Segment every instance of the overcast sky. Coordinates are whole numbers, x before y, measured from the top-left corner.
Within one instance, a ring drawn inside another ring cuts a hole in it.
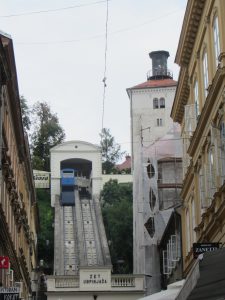
[[[0,0],[0,30],[10,34],[13,39],[20,94],[26,97],[29,106],[38,101],[46,101],[51,107],[53,112],[57,113],[60,123],[65,130],[67,140],[80,140],[99,144],[102,121],[103,93],[103,85],[105,52],[106,1],[102,0],[10,0]],[[146,72],[151,69],[151,62],[148,53],[157,50],[166,50],[170,52],[168,67],[173,71],[175,81],[178,76],[178,68],[174,63],[175,56],[187,0],[109,0],[107,68],[106,72],[107,82],[105,102],[104,127],[109,128],[117,143],[121,144],[122,149],[130,153],[130,108],[126,89],[135,85],[146,81]],[[22,13],[40,12],[30,14]]]

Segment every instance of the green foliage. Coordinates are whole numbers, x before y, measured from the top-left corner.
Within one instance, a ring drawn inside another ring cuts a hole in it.
[[[27,104],[27,100],[23,97],[25,96],[21,96],[20,99],[21,112],[22,116],[22,120],[25,131],[29,131],[30,129],[31,124],[30,115],[30,110]]]
[[[35,124],[35,129],[31,137],[32,147],[32,160],[33,168],[39,170],[50,171],[50,149],[60,143],[64,140],[65,136],[64,130],[62,128],[59,124],[58,118],[56,114],[52,113],[49,105],[45,102],[37,102],[33,108],[33,112],[36,117]]]
[[[117,180],[111,180],[105,184],[101,194],[102,200],[102,208],[103,218],[105,226],[107,238],[109,242],[109,246],[110,250],[114,273],[132,273],[133,263],[133,223],[132,200],[132,184],[118,184]]]
[[[116,162],[123,156],[124,152],[121,152],[121,148],[119,144],[116,143],[114,138],[111,134],[109,129],[105,128],[103,128],[101,133],[100,134],[101,140],[100,144],[101,146],[103,165],[102,163],[103,171],[103,172],[107,174],[111,173],[114,167]]]
[[[38,204],[39,209],[40,227],[40,231],[38,235],[38,258],[39,262],[42,258],[44,261],[44,267],[49,270],[51,270],[50,273],[52,273],[53,266],[54,250],[54,229],[52,225],[54,221],[53,209],[52,208],[50,204],[50,195],[49,190],[43,189],[36,189]]]

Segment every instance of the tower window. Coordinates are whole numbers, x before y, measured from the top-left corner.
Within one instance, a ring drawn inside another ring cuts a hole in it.
[[[157,118],[156,122],[157,120],[156,125],[159,127],[163,126],[163,122],[162,118]]]
[[[155,173],[155,171],[154,167],[151,163],[149,159],[148,160],[147,170],[147,174],[149,178],[149,179],[154,177]]]
[[[159,107],[159,102],[158,98],[154,98],[153,101],[153,109],[158,109]]]
[[[148,232],[151,238],[153,238],[153,237],[155,233],[155,225],[154,218],[152,217],[150,217],[146,223],[144,225]]]
[[[160,108],[165,108],[165,98],[161,97],[163,98],[160,98]]]

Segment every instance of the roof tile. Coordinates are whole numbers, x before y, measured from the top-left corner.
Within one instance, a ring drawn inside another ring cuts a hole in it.
[[[145,82],[132,87],[129,89],[142,89],[147,88],[162,87],[175,86],[177,85],[177,81],[176,81],[172,79],[160,79],[158,80],[149,80]]]

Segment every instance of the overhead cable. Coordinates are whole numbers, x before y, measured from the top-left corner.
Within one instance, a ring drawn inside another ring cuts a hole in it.
[[[53,12],[61,11],[65,10],[69,10],[71,9],[85,7],[94,5],[110,1],[111,0],[100,0],[102,1],[91,2],[93,3],[82,4],[76,5],[65,7],[53,9],[43,10],[27,12],[15,14],[5,15],[0,15],[0,18],[10,18],[15,17],[26,16],[30,15],[46,13]]]
[[[106,7],[106,15],[105,32],[105,43],[104,60],[104,73],[102,83],[103,81],[103,91],[102,108],[102,120],[101,133],[104,127],[104,117],[105,105],[106,91],[107,83],[106,85],[107,76],[106,78],[107,72],[107,60],[108,42],[108,0],[107,0]]]
[[[17,45],[49,45],[60,44],[73,43],[84,41],[93,40],[105,37],[105,34],[100,34],[96,35],[90,36],[86,38],[76,39],[67,40],[49,41],[43,41],[25,42],[16,42]],[[125,28],[122,28],[118,30],[117,30],[107,34],[109,35],[112,35],[122,33],[128,31],[130,31],[156,21],[163,18],[176,13],[181,10],[179,9],[177,10],[175,10],[168,13],[152,19],[148,20],[147,21],[137,25]]]

